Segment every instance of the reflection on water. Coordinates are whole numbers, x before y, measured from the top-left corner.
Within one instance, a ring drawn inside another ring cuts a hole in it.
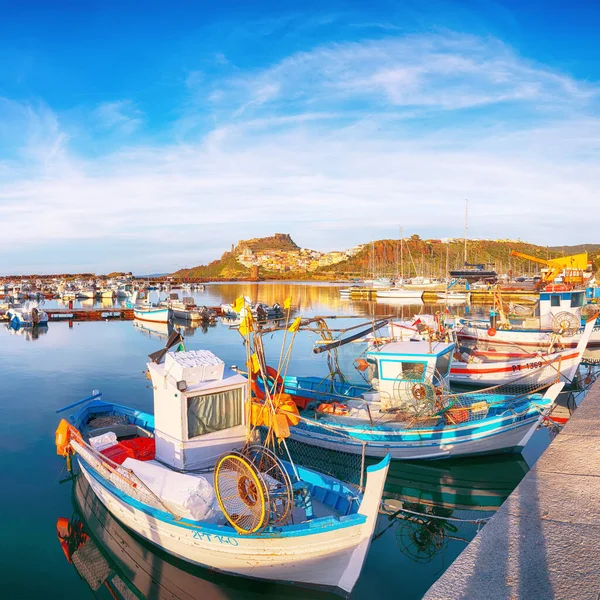
[[[6,327],[9,333],[20,336],[24,339],[28,341],[33,341],[37,340],[41,336],[45,335],[48,331],[48,326],[46,325],[34,327],[26,326],[22,326],[16,322],[11,322],[6,325]]]
[[[124,526],[111,515],[98,499],[83,476],[76,476],[73,481],[73,512],[70,519],[60,518],[57,523],[58,538],[66,558],[92,591],[102,596],[128,600],[135,598],[180,600],[255,599],[267,595],[272,598],[301,597],[325,598],[331,595],[302,591],[288,586],[271,584],[223,575],[190,564],[154,546]]]
[[[385,491],[385,502],[378,521],[371,552],[390,568],[388,584],[393,587],[397,565],[407,561],[417,570],[443,559],[445,552],[456,554],[471,540],[485,521],[500,505],[527,471],[527,464],[519,457],[507,456],[490,458],[432,462],[392,463]],[[272,598],[327,598],[329,594],[254,581],[219,574],[190,564],[162,551],[121,524],[103,506],[82,476],[72,478],[73,513],[69,519],[60,518],[57,523],[57,533],[65,557],[83,580],[99,597],[161,599],[252,599],[261,596]],[[424,591],[429,586],[415,580],[406,587]],[[355,591],[354,597],[379,597]],[[358,587],[369,578],[368,567]],[[402,597],[417,597],[407,594]]]
[[[105,399],[152,411],[152,392],[144,376],[147,355],[163,346],[170,329],[166,325],[117,321],[53,323],[37,332],[36,344],[28,343],[25,332],[17,333],[0,326],[0,364],[3,374],[3,418],[0,422],[0,457],[8,484],[0,498],[0,510],[9,517],[4,523],[2,552],[3,570],[3,596],[10,598],[80,599],[91,596],[90,586],[65,559],[54,533],[56,518],[71,515],[71,485],[57,485],[65,462],[55,455],[54,438],[58,408],[88,395],[92,389],[101,389]],[[370,548],[365,568],[352,596],[355,600],[397,597],[419,599],[477,532],[477,520],[491,515],[515,486],[527,468],[521,458],[508,456],[421,463],[393,463],[385,491],[386,509],[377,523],[377,537]],[[111,569],[129,590],[137,589],[119,597],[115,586],[99,585],[97,597],[195,598],[282,597],[315,598],[323,595],[296,589],[220,576],[194,568],[148,545],[113,521],[114,529],[97,525],[111,521],[96,502],[96,524],[87,531]],[[341,300],[338,285],[258,284],[214,284],[193,295],[198,305],[217,306],[246,294],[252,301],[272,304],[290,297],[297,315],[377,316],[391,314],[408,318],[421,311],[440,310],[440,306],[389,305],[365,300]],[[238,333],[222,322],[204,328],[177,321],[174,326],[182,329],[189,349],[208,348],[229,364],[245,364],[245,349]],[[297,336],[289,373],[326,376],[329,372],[325,353],[316,356],[312,351],[316,335],[305,332]],[[351,380],[361,380],[352,363],[364,348],[351,343],[338,350],[340,365]],[[264,338],[267,357],[278,357],[282,336],[277,334]],[[527,448],[532,463],[547,443],[546,429]],[[356,320],[340,318],[334,322],[341,328],[357,324]],[[80,515],[86,529],[91,516]],[[464,306],[449,309],[452,313],[466,310]],[[114,536],[100,539],[106,529]],[[321,462],[330,462],[321,451]]]

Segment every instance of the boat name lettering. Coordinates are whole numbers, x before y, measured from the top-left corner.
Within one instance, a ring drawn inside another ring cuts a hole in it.
[[[226,544],[234,546],[238,546],[238,541],[234,538],[227,536],[215,534],[210,534],[205,532],[199,531],[193,531],[193,538],[199,540],[211,542],[213,541],[217,541],[222,544]]]
[[[537,362],[529,363],[522,365],[513,365],[512,368],[513,372],[518,371],[522,369],[534,369],[543,367],[543,363],[544,362],[541,361]]]

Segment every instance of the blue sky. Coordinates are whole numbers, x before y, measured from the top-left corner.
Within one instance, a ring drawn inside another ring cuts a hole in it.
[[[132,270],[137,273],[166,271],[210,261],[240,239],[288,231],[299,245],[322,250],[345,248],[376,238],[397,237],[399,229],[427,237],[462,236],[465,197],[470,201],[469,229],[473,237],[509,237],[546,244],[599,242],[600,66],[597,45],[600,2],[505,2],[221,2],[11,2],[0,0],[0,273]]]

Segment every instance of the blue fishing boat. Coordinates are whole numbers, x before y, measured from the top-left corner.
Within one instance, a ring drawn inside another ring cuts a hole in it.
[[[155,352],[147,368],[154,392],[154,414],[104,401],[99,392],[60,410],[69,414],[57,430],[57,452],[67,458],[76,455],[81,472],[102,504],[119,521],[150,542],[172,554],[197,565],[234,575],[349,593],[359,577],[373,535],[390,460],[389,456],[367,469],[364,493],[337,479],[286,460],[281,460],[267,446],[257,445],[258,431],[251,424],[248,379],[228,368],[208,351]],[[176,340],[168,340],[167,347],[175,346]]]
[[[551,383],[548,376],[532,379],[529,372],[521,385],[518,379],[514,379],[507,385],[471,392],[450,392],[448,381],[455,344],[438,342],[411,341],[387,343],[368,352],[365,359],[370,371],[370,385],[356,385],[327,378],[309,377],[287,377],[273,383],[304,407],[298,425],[290,429],[291,439],[313,446],[372,457],[390,456],[398,460],[431,459],[520,451],[527,443],[563,388],[564,383]],[[543,379],[544,384],[532,383]],[[553,369],[543,365],[540,369]]]

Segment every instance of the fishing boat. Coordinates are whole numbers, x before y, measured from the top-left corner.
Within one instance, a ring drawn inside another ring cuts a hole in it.
[[[386,289],[377,290],[377,299],[412,299],[421,300],[423,295],[423,289],[411,289],[401,286],[403,287],[397,287]]]
[[[558,345],[568,348],[576,348],[584,332],[581,321],[598,310],[592,305],[587,305],[585,301],[585,291],[545,292],[540,293],[538,315],[532,317],[506,316],[500,305],[491,312],[489,321],[463,319],[461,327],[456,329],[459,340],[471,340],[496,345],[510,345],[516,348],[531,347],[547,349]],[[588,348],[600,347],[600,323],[596,323],[588,342]]]
[[[136,304],[133,309],[134,313],[134,319],[141,321],[145,321],[155,323],[169,323],[172,319],[172,312],[171,308],[149,304]]]
[[[80,474],[75,477],[72,486],[72,512],[70,516],[57,518],[56,534],[66,560],[86,583],[94,597],[102,595],[104,589],[113,600],[215,600],[223,599],[225,593],[229,600],[240,600],[264,594],[264,584],[247,581],[242,588],[237,579],[199,568],[161,550],[122,525],[102,504],[84,477]],[[279,597],[284,597],[288,587],[278,586]]]
[[[290,430],[291,439],[306,445],[373,457],[389,454],[397,460],[429,459],[520,451],[527,443],[565,385],[559,380],[552,366],[541,367],[554,372],[554,380],[547,376],[543,385],[536,386],[529,381],[512,380],[509,385],[468,392],[452,392],[449,388],[449,375],[456,343],[449,342],[423,341],[394,341],[372,345],[359,361],[369,373],[362,384],[349,382],[343,375],[338,365],[335,350],[344,344],[361,338],[363,331],[351,335],[344,339],[333,340],[322,317],[301,320],[298,316],[291,328],[295,333],[300,327],[320,332],[325,343],[313,347],[315,353],[328,352],[329,377],[308,377],[280,376],[288,369],[286,365],[276,369],[260,364],[260,376],[254,375],[252,388],[257,403],[261,402],[270,388],[285,394],[302,410],[298,424]],[[261,340],[262,336],[275,330],[275,326],[252,331],[246,326],[243,333],[247,344],[252,342],[255,354],[266,361]],[[386,319],[369,325],[374,332],[387,324]]]
[[[334,478],[279,458],[265,445],[254,445],[258,430],[252,425],[247,379],[231,369],[208,351],[164,352],[153,354],[147,370],[154,390],[154,414],[104,401],[98,392],[59,411],[73,411],[57,430],[57,452],[67,458],[76,455],[81,472],[107,510],[121,523],[156,546],[191,563],[232,575],[350,593],[359,576],[373,535],[390,460],[389,456],[367,469],[364,493]],[[273,435],[280,439],[283,414],[273,412]],[[169,340],[166,347],[172,347],[177,341]]]
[[[232,304],[222,304],[220,308],[223,317],[237,319],[243,319],[247,313],[251,313],[254,318],[259,320],[276,319],[283,316],[283,309],[277,302],[271,306],[261,303],[252,303],[249,297],[240,297]]]
[[[37,327],[46,326],[48,323],[48,314],[40,308],[39,302],[33,301],[27,301],[19,306],[13,306],[5,312],[10,323],[22,327]]]
[[[545,376],[555,378],[551,370],[542,370],[543,366],[552,366],[562,381],[569,385],[573,382],[595,325],[594,321],[590,320],[586,325],[576,348],[561,350],[549,353],[536,352],[521,354],[511,357],[497,356],[498,352],[465,348],[458,351],[452,363],[449,379],[452,383],[473,386],[492,386],[505,383],[516,377],[520,378],[526,373],[531,373],[530,379],[539,385]]]
[[[565,383],[545,384],[541,390],[524,384],[530,393],[516,393],[515,389],[451,393],[445,389],[455,344],[436,343],[431,346],[426,342],[391,342],[367,354],[367,361],[373,371],[371,387],[335,382],[329,384],[321,378],[291,378],[283,381],[284,390],[313,400],[313,413],[308,412],[291,432],[292,438],[307,444],[374,457],[391,453],[393,459],[432,459],[456,456],[464,456],[522,450],[563,388]]]
[[[193,297],[184,297],[180,301],[177,294],[170,294],[175,297],[168,300],[167,305],[172,311],[174,317],[180,319],[194,323],[195,322],[207,322],[216,320],[216,313],[212,310],[205,306],[197,306]]]

